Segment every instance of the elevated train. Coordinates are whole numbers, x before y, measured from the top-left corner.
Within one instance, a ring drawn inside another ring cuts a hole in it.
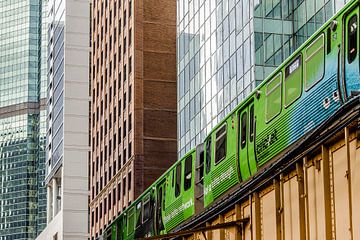
[[[360,1],[353,0],[329,20],[267,78],[256,89],[210,132],[203,143],[186,154],[169,169],[107,227],[102,238],[109,240],[127,240],[169,233],[174,228],[208,207],[222,196],[235,188],[239,188],[243,182],[248,181],[262,168],[274,158],[289,150],[303,137],[319,126],[330,117],[345,103],[359,96],[360,92],[359,59],[359,26]]]

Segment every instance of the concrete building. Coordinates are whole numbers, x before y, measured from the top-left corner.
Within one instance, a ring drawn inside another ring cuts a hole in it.
[[[178,155],[182,156],[193,147],[202,142],[209,131],[239,103],[266,77],[328,19],[349,0],[221,0],[217,1],[209,0],[177,0],[177,41],[178,101]]]
[[[176,0],[112,0],[93,0],[92,5],[92,45],[91,70],[92,78],[91,131],[92,135],[91,140],[92,153],[90,167],[90,239],[97,239],[102,233],[105,227],[112,221],[158,177],[176,160],[176,27]]]
[[[48,26],[47,30],[48,46],[48,56],[47,111],[46,119],[47,123],[46,136],[46,175],[45,179],[47,187],[47,226],[37,239],[88,239],[88,154],[89,148],[88,139],[89,103],[90,99],[88,94],[89,84],[89,20],[90,4],[88,0],[48,0]]]
[[[0,1],[0,239],[34,239],[44,227],[46,223],[46,189],[44,185],[44,177],[46,122],[45,100],[46,96],[46,57],[43,53],[47,50],[42,37],[42,0],[15,0],[13,1]]]

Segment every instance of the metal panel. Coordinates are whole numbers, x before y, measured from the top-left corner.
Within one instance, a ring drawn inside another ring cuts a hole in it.
[[[292,177],[287,181],[283,183],[283,213],[284,219],[283,223],[284,235],[284,239],[300,240],[300,236],[299,205],[299,194],[298,183],[296,177]]]
[[[325,210],[323,202],[324,198],[324,191],[323,187],[324,185],[322,169],[323,169],[323,161],[321,161],[321,169],[316,169],[315,164],[307,168],[307,201],[308,231],[307,229],[309,239],[326,239],[325,236]]]
[[[275,191],[271,191],[260,197],[261,207],[261,239],[272,240],[277,240],[276,235],[276,228],[277,230],[276,221],[276,200]]]
[[[360,216],[359,205],[360,193],[359,189],[360,183],[360,148],[357,148],[358,144],[358,142],[356,138],[354,140],[350,142],[350,161],[351,165],[352,195],[352,199],[353,207],[352,211],[353,229],[353,239],[355,240],[359,240],[360,238]]]
[[[333,170],[333,185],[335,220],[335,233],[336,239],[351,239],[349,232],[350,225],[349,220],[349,198],[347,172],[347,162],[346,149],[347,148],[343,147],[333,152],[331,157]]]

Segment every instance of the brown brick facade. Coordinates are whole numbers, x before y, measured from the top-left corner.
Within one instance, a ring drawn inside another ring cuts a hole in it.
[[[90,165],[90,234],[92,240],[100,236],[106,226],[170,166],[176,159],[177,135],[176,121],[177,117],[176,84],[176,0],[94,0],[92,4],[92,48],[91,71],[92,78],[91,131],[91,141],[92,151]]]

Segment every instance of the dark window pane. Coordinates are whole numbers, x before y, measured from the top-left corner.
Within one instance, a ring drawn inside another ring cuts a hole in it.
[[[243,149],[246,145],[246,139],[247,123],[247,114],[246,112],[244,113],[243,114],[241,118],[241,148]]]
[[[176,166],[176,176],[175,191],[175,197],[178,197],[180,195],[181,189],[180,190],[181,186],[181,163]]]
[[[215,160],[215,165],[226,157],[226,135],[227,137],[226,130],[226,125],[223,125],[216,133],[216,141]]]
[[[185,161],[185,168],[184,173],[185,171],[184,177],[185,175],[184,184],[184,189],[185,191],[189,189],[191,187],[192,177],[192,157],[191,155],[187,157]]]

